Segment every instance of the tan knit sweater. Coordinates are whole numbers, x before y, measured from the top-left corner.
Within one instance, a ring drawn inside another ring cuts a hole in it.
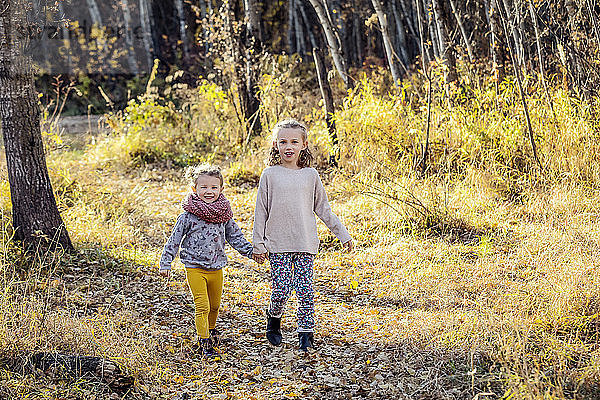
[[[260,254],[267,252],[273,253],[290,252],[303,252],[316,254],[319,246],[315,213],[343,244],[352,239],[345,227],[331,209],[323,186],[318,173],[314,168],[290,169],[279,165],[266,168],[261,175],[257,196],[254,222],[253,237],[254,252]]]

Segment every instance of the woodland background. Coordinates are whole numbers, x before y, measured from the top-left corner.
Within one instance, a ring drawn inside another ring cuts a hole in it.
[[[591,399],[600,396],[600,269],[599,249],[600,128],[598,124],[600,6],[591,0],[496,0],[466,1],[444,0],[134,1],[45,1],[6,0],[0,4],[0,114],[5,152],[0,157],[0,398],[197,398]],[[184,167],[204,161],[220,164],[226,177],[225,193],[246,236],[250,238],[256,186],[271,144],[270,128],[279,120],[292,116],[310,126],[310,145],[333,207],[358,244],[355,253],[343,254],[337,240],[320,224],[321,250],[314,268],[318,325],[316,350],[305,356],[295,350],[293,303],[284,317],[284,347],[270,348],[263,337],[264,311],[269,292],[269,267],[256,265],[231,252],[219,325],[225,338],[218,362],[205,361],[196,353],[191,303],[180,263],[172,280],[161,280],[155,266],[190,184],[183,179]],[[109,364],[83,372],[69,363],[76,356],[92,356]]]

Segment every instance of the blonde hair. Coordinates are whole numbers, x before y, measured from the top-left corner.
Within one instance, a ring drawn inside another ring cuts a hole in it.
[[[186,168],[185,175],[186,179],[195,187],[198,179],[200,176],[205,175],[215,177],[219,179],[222,188],[224,184],[224,179],[219,167],[209,164],[198,164],[200,165],[190,166]]]
[[[279,132],[284,129],[299,129],[302,133],[302,138],[304,142],[308,142],[308,128],[300,122],[294,119],[287,119],[278,122],[274,127],[272,131],[273,140],[273,144],[267,161],[270,166],[279,165],[282,163],[280,155],[276,145]],[[306,149],[301,150],[297,163],[298,167],[302,168],[309,167],[312,163],[313,157],[307,145]]]

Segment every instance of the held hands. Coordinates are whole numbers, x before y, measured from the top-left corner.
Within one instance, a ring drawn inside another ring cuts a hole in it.
[[[258,253],[253,253],[252,255],[252,259],[259,264],[261,264],[262,265],[265,261],[267,257],[267,253],[257,254]]]
[[[163,277],[167,277],[167,279],[170,275],[170,270],[165,269],[161,269],[160,271],[159,269],[159,274]]]
[[[354,249],[354,244],[352,239],[350,239],[350,240],[344,243],[343,242],[343,247],[345,252],[348,253],[352,252]]]

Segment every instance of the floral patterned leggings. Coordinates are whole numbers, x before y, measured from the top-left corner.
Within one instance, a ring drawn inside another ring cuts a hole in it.
[[[272,287],[272,293],[269,307],[266,314],[271,317],[281,318],[284,312],[284,307],[292,292],[295,289],[299,304],[297,314],[298,332],[313,332],[315,324],[314,310],[313,270],[314,254],[302,253],[295,252],[293,253],[273,253],[269,254],[269,259],[271,267]]]

